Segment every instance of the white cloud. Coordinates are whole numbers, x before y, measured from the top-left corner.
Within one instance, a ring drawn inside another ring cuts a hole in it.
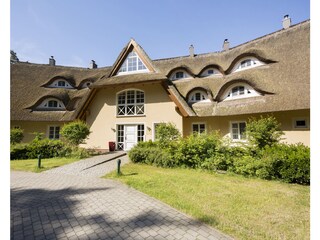
[[[20,61],[27,61],[35,63],[47,63],[50,56],[40,50],[39,51],[39,46],[34,42],[29,40],[23,39],[16,41],[12,41],[11,44],[10,49],[16,52],[18,57]]]

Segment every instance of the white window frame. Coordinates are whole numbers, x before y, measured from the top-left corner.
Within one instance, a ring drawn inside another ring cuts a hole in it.
[[[293,121],[293,129],[301,130],[305,130],[310,129],[309,122],[309,118],[305,117],[301,117],[297,118],[294,118]],[[303,126],[297,126],[297,121],[305,121],[305,124],[307,125]]]
[[[145,116],[146,110],[145,104],[146,102],[146,98],[145,93],[143,90],[137,89],[127,89],[121,91],[116,94],[116,116],[119,117],[128,117]],[[132,103],[128,103],[127,98],[128,100],[128,92],[130,91],[134,91],[134,102]],[[143,99],[144,99],[143,103],[137,103],[137,92],[142,92],[144,97]],[[124,102],[119,104],[119,95],[125,93],[125,97]],[[131,112],[133,111],[133,114],[128,114],[128,110]],[[128,109],[129,105],[130,106],[134,108],[132,109]],[[123,112],[125,114],[119,114],[119,112]],[[143,108],[143,113],[138,113],[142,111]],[[124,110],[120,110],[120,106],[122,109]]]
[[[60,139],[60,136],[61,126],[59,125],[49,125],[47,129],[47,137],[52,140],[56,140]],[[54,128],[54,137],[52,138],[50,138],[50,128]],[[56,136],[56,130],[57,132],[56,128],[59,127],[59,135],[57,136],[59,136],[57,139]]]
[[[146,140],[146,136],[147,128],[145,123],[139,122],[127,123],[129,122],[118,122],[120,123],[116,123],[115,129],[116,137],[116,142],[115,140],[116,145],[116,149],[118,150],[124,150],[126,146],[125,145],[126,141],[125,143],[126,138],[125,140],[126,133],[125,130],[126,129],[125,126],[132,125],[133,125],[137,126],[136,131],[137,131],[136,134],[137,139],[136,140],[137,144],[139,142],[138,139],[140,137],[139,134],[138,126],[141,125],[145,126],[144,127],[144,133],[142,142]],[[118,140],[119,135],[118,134],[118,128],[119,126],[123,126],[123,142],[119,142]],[[122,144],[122,149],[120,147],[119,149],[119,144]]]
[[[234,84],[233,84],[229,87],[227,89],[223,95],[222,99],[223,101],[239,99],[244,98],[248,98],[252,97],[261,96],[261,94],[259,93],[250,86],[248,84],[242,83],[236,83]],[[244,87],[244,92],[245,93],[241,94],[234,95],[232,92],[233,89],[237,87]]]
[[[222,76],[222,73],[216,68],[208,68],[206,69],[202,72],[201,77],[216,76]],[[209,70],[213,70],[213,73],[211,74],[208,73]]]
[[[44,100],[43,100],[41,104],[37,107],[37,109],[41,109],[56,110],[65,110],[65,106],[62,101],[55,98],[48,98]],[[49,107],[49,102],[51,101],[56,101],[57,103],[57,107]]]
[[[261,61],[254,57],[247,57],[242,59],[241,59],[235,66],[232,71],[233,72],[237,72],[242,71],[248,69],[254,68],[260,66],[265,65],[265,63],[261,62]],[[250,62],[250,63],[249,67],[247,63],[246,63],[244,67],[243,64],[245,62]]]
[[[232,141],[239,142],[243,142],[247,141],[247,139],[245,135],[244,138],[241,138],[240,125],[240,123],[245,123],[245,128],[247,124],[246,121],[241,121],[241,120],[239,121],[231,121],[230,124],[230,137]],[[239,138],[234,138],[233,133],[233,124],[237,124],[238,126],[237,125],[238,133],[237,131],[238,137]]]
[[[191,77],[185,70],[180,69],[175,71],[171,74],[170,79],[174,81],[175,80],[179,80],[188,78],[192,78]],[[183,77],[179,78],[176,77],[177,72],[178,73],[181,72],[183,73]]]
[[[192,123],[191,124],[191,134],[195,134],[196,133],[198,134],[207,133],[207,124],[204,122],[194,122]],[[204,125],[204,132],[201,133],[200,130],[200,125]],[[196,125],[198,126],[198,130],[197,132],[193,130],[195,129],[192,128]]]
[[[149,70],[146,65],[143,61],[135,51],[133,51],[128,54],[126,59],[125,60],[122,64],[118,71],[117,75],[129,74],[137,72],[149,72]],[[129,70],[129,67],[133,67],[128,65],[132,64],[130,63],[131,59],[133,61],[135,61],[135,67],[134,65],[135,70]],[[142,62],[143,69],[139,69],[139,60],[141,64]]]
[[[73,88],[69,83],[69,82],[64,79],[56,79],[55,81],[51,83],[48,87],[53,88],[60,88],[69,89],[73,89]],[[60,82],[64,82],[65,85],[64,86],[60,86],[59,83]]]
[[[210,102],[209,98],[208,100],[208,95],[205,91],[201,90],[196,90],[192,91],[189,95],[188,101],[189,103],[206,102]],[[196,100],[196,94],[200,94],[200,98],[201,98],[200,100]]]

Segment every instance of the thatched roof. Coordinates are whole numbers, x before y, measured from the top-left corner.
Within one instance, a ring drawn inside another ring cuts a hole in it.
[[[79,85],[86,79],[90,79],[94,82],[109,70],[109,68],[91,69],[56,66],[40,64],[20,63],[11,64],[11,120],[45,121],[70,121],[74,119],[88,96],[90,91],[89,89],[78,89]],[[66,107],[66,111],[40,111],[35,108],[44,100],[44,99],[52,97],[62,101]],[[52,80],[52,79],[62,78],[70,80],[73,85],[75,89],[50,88],[46,87]]]
[[[11,120],[49,121],[70,121],[77,117],[79,112],[83,112],[87,99],[94,97],[94,93],[101,88],[106,88],[116,85],[136,84],[158,82],[162,83],[170,96],[176,104],[183,116],[221,116],[291,110],[310,109],[310,21],[306,21],[284,29],[258,38],[225,51],[164,59],[151,60],[141,47],[132,39],[119,55],[113,66],[103,68],[93,69],[52,66],[41,64],[19,63],[11,64]],[[116,75],[117,71],[128,54],[133,48],[152,71],[145,73]],[[222,101],[222,96],[227,88],[234,83],[246,83],[262,95],[260,96],[235,100]],[[67,111],[35,111],[35,106],[49,95],[65,102]],[[265,63],[265,65],[237,72],[231,72],[235,65],[244,57],[254,57]],[[194,89],[203,89],[210,95],[210,102],[189,105],[187,101],[188,94]],[[65,89],[47,88],[58,77],[66,80],[76,89]],[[190,74],[191,78],[172,81],[168,80],[171,74],[178,69],[183,69]],[[201,77],[201,72],[209,67],[215,67],[223,74],[217,76]],[[82,84],[87,81],[93,82],[89,89],[81,89]]]

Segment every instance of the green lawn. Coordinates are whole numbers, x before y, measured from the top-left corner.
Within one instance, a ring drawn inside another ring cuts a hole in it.
[[[216,228],[225,233],[238,239],[300,239],[310,239],[309,234],[310,223],[309,219],[310,203],[310,187],[284,183],[273,181],[266,181],[258,179],[250,179],[242,176],[225,174],[211,173],[198,170],[184,169],[164,169],[146,165],[134,164],[128,164],[122,167],[122,176],[118,177],[113,173],[106,175],[105,178],[112,178],[123,182],[134,188],[160,200],[183,212],[196,218]]]
[[[74,158],[50,158],[48,159],[41,159],[41,166],[40,170],[37,166],[38,166],[38,159],[22,160],[14,160],[10,161],[10,166],[11,170],[22,171],[40,172],[44,171],[70,163],[81,160],[82,159]]]

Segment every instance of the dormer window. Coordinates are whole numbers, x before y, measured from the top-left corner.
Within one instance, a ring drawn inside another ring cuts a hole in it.
[[[215,75],[220,76],[222,75],[220,71],[218,69],[214,68],[209,68],[207,69],[203,71],[202,70],[201,77],[205,77]]]
[[[227,90],[222,99],[225,100],[230,100],[242,98],[252,97],[256,96],[260,96],[261,94],[256,91],[250,86],[246,84],[242,84],[240,85],[233,85],[227,89]]]
[[[54,81],[47,87],[56,88],[65,88],[69,89],[73,88],[69,82],[63,79],[58,79]]]
[[[120,68],[118,73],[121,74],[138,71],[141,72],[147,72],[148,70],[145,65],[139,57],[136,52],[132,51],[133,52],[130,52]]]
[[[186,78],[190,78],[191,77],[187,72],[180,70],[173,72],[171,75],[170,79],[173,80],[177,80]]]
[[[177,72],[175,74],[175,79],[179,79],[184,78],[184,73],[181,71]]]
[[[264,65],[264,63],[255,58],[247,58],[242,60],[237,64],[236,65],[234,69],[234,73],[235,72],[251,68],[259,66]]]
[[[191,92],[191,94],[189,96],[188,102],[190,103],[203,102],[207,102],[209,101],[207,93],[204,93],[206,92],[199,90],[198,90]]]
[[[51,99],[47,99],[42,102],[37,108],[38,110],[45,109],[62,110],[66,109],[65,108],[65,107],[62,101],[61,101],[57,99],[49,98]]]
[[[80,85],[81,90],[82,89],[87,88],[93,83],[90,81],[84,81],[86,82],[82,82]]]

